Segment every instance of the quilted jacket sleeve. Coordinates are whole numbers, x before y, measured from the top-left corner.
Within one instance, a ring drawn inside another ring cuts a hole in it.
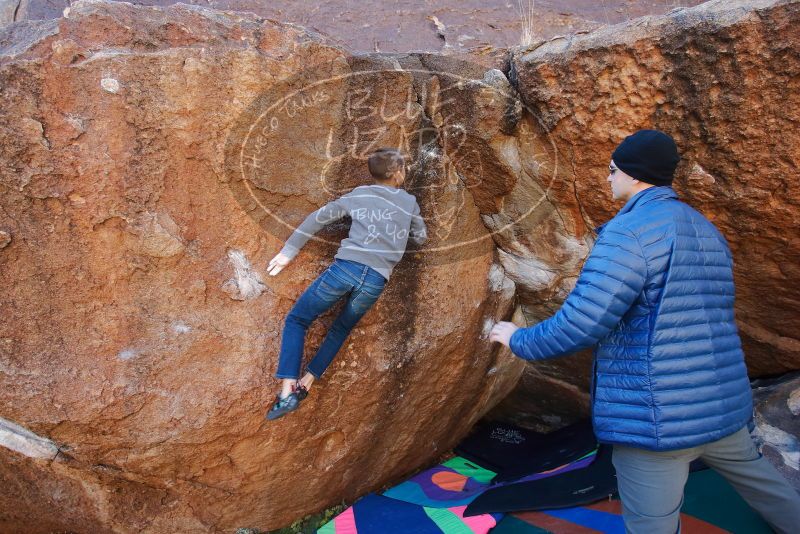
[[[619,225],[611,223],[604,229],[585,263],[575,287],[557,313],[550,318],[531,327],[518,329],[510,339],[510,347],[514,354],[526,360],[539,360],[571,353],[594,345],[608,334],[620,321],[636,300],[643,288],[647,277],[647,267],[642,249],[635,235]]]

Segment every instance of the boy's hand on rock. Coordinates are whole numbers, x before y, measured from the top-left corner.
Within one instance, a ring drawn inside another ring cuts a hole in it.
[[[269,275],[274,276],[278,274],[284,267],[290,263],[291,259],[287,256],[279,252],[268,264],[267,271]]]
[[[498,342],[509,347],[510,337],[520,328],[513,323],[509,322],[498,322],[493,327],[489,335],[489,340],[492,342]]]

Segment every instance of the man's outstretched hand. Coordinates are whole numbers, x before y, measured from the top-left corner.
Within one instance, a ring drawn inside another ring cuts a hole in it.
[[[274,276],[278,274],[284,267],[290,263],[291,259],[287,256],[279,252],[269,263],[267,269],[268,275]]]
[[[498,342],[509,347],[510,337],[520,328],[513,323],[509,322],[498,322],[493,327],[489,335],[489,340],[492,342]]]

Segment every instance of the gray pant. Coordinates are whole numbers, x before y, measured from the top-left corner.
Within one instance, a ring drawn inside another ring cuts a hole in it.
[[[756,449],[746,427],[733,434],[714,442],[691,448],[661,452],[655,452],[619,445],[613,446],[613,463],[616,469],[626,531],[635,534],[674,534],[679,531],[680,510],[683,503],[683,489],[688,478],[690,462],[699,458],[725,478],[744,499],[753,508],[779,533],[795,534],[800,532],[800,495]]]

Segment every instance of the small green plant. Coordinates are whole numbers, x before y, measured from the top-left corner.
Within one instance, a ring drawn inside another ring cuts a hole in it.
[[[332,519],[337,515],[346,509],[347,505],[342,503],[315,514],[311,515],[296,521],[289,526],[280,529],[262,532],[255,529],[238,529],[236,534],[313,534],[321,527]]]

